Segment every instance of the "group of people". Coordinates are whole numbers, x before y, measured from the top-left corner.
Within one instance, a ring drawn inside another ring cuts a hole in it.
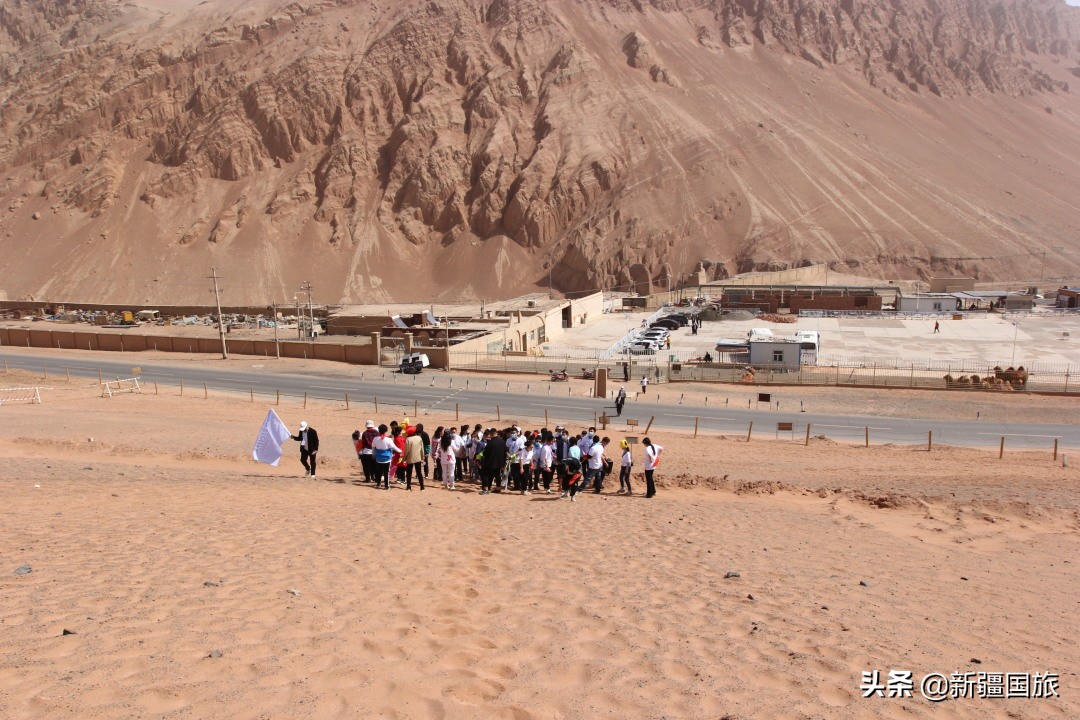
[[[613,473],[617,461],[619,470],[619,494],[632,495],[633,449],[627,440],[619,441],[619,451],[609,450],[611,438],[599,435],[594,426],[573,435],[564,426],[523,431],[518,425],[502,429],[484,428],[482,424],[438,427],[429,435],[422,423],[412,424],[406,419],[376,426],[373,420],[366,421],[364,430],[354,431],[352,438],[365,480],[382,489],[390,489],[392,480],[411,491],[414,481],[423,492],[429,478],[454,491],[458,482],[471,481],[480,483],[480,494],[515,492],[525,495],[542,492],[575,501],[578,494],[589,489],[598,494],[603,491],[606,478]],[[300,442],[301,460],[306,477],[315,477],[319,437],[305,420],[293,439]],[[654,475],[664,449],[646,437],[642,440],[646,499],[656,495]]]

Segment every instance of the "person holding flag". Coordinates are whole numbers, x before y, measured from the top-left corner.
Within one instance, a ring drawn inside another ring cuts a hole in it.
[[[306,473],[303,477],[308,477],[315,478],[316,470],[317,454],[319,447],[319,438],[316,430],[308,425],[307,421],[301,421],[298,434],[292,437],[293,440],[300,442],[300,457],[301,463],[305,469]]]

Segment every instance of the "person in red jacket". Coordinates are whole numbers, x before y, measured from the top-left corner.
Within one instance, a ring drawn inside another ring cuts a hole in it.
[[[406,467],[404,456],[405,441],[406,439],[403,427],[399,425],[393,429],[392,436],[395,447],[394,457],[392,461],[392,468],[395,468],[395,479],[403,483],[405,479]]]

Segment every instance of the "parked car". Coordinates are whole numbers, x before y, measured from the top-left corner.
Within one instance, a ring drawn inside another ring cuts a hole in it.
[[[649,327],[654,329],[659,328],[666,329],[672,331],[679,329],[681,326],[677,321],[668,319],[663,319],[653,322]]]
[[[629,346],[629,353],[633,355],[654,355],[657,353],[656,348],[650,344],[642,343],[635,343]]]
[[[400,363],[399,371],[404,374],[418,374],[422,372],[423,368],[431,366],[427,354],[418,353],[408,354],[403,356]]]

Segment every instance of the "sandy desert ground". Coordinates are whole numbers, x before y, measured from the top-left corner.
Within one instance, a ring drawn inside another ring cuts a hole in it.
[[[864,449],[815,440],[807,448],[797,443],[653,435],[667,449],[657,498],[587,495],[574,505],[546,495],[480,497],[473,489],[376,492],[360,482],[347,437],[370,411],[284,402],[278,412],[293,427],[303,416],[319,429],[324,444],[319,480],[301,479],[293,443],[279,469],[253,463],[249,451],[267,405],[237,397],[124,396],[101,400],[89,387],[61,382],[49,403],[0,409],[0,718],[150,717],[610,718],[1063,718],[1080,716],[1077,594],[1080,521],[1077,471],[1042,453],[1010,453],[889,446]],[[1060,672],[1060,697],[1048,699],[954,699],[936,705],[919,696],[917,680],[929,672]],[[912,699],[861,698],[862,671],[912,670],[917,687]],[[429,428],[452,418],[423,416]],[[2,384],[31,378],[9,373]]]

